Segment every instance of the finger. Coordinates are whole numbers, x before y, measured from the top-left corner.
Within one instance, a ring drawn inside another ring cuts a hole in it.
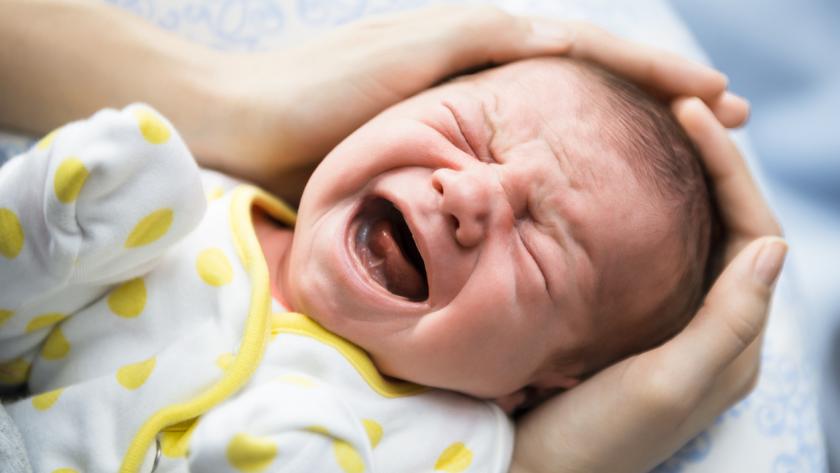
[[[712,185],[724,224],[735,241],[744,238],[752,239],[766,235],[781,235],[780,228],[751,175],[746,163],[726,131],[707,107],[699,99],[677,99],[672,106],[675,115],[699,150],[706,169],[712,181]]]
[[[452,20],[443,24],[439,20],[443,15],[430,11],[439,27],[449,33],[443,35],[445,47],[452,53],[454,59],[462,69],[484,64],[501,64],[529,57],[549,55],[559,55],[567,53],[572,43],[572,31],[565,22],[540,19],[534,20],[524,17],[510,14],[496,7],[488,6],[469,6],[454,10],[446,10]]]
[[[762,331],[766,322],[773,285],[781,269],[787,249],[786,243],[779,237],[766,237],[754,241],[741,251],[716,281],[695,317],[682,332],[657,350],[664,360],[670,360],[669,371],[675,385],[685,387],[687,391],[702,395],[698,387],[709,383],[748,348]]]
[[[728,91],[726,91],[710,103],[709,107],[722,125],[728,128],[733,128],[741,126],[747,121],[750,111],[750,105],[747,100]]]
[[[422,68],[416,71],[435,81],[459,72],[489,65],[500,64],[535,56],[560,55],[568,51],[571,44],[570,32],[563,22],[555,21],[542,27],[534,27],[530,19],[508,13],[497,7],[489,6],[437,5],[419,10],[379,16],[345,26],[334,38],[339,42],[353,41],[358,44],[373,44],[383,46],[379,56],[397,52],[402,58],[409,50],[416,64],[422,64]],[[428,86],[425,79],[420,81]]]
[[[566,22],[573,40],[568,55],[572,57],[592,61],[647,87],[672,97],[682,95],[695,96],[711,102],[723,93],[727,85],[727,80],[725,76],[712,68],[683,58],[672,53],[634,43],[617,37],[600,28],[585,23],[575,22]]]

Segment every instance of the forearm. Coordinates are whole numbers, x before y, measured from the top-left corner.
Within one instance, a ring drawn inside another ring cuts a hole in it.
[[[211,147],[215,132],[212,124],[225,116],[218,92],[218,75],[214,70],[218,53],[162,30],[129,13],[104,3],[69,0],[3,0],[0,18],[0,106],[0,125],[26,132],[41,134],[66,122],[84,117],[103,107],[121,107],[138,100],[151,104],[169,118],[182,133],[194,152]]]

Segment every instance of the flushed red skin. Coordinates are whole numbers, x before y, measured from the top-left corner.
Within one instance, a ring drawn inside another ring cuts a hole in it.
[[[574,386],[593,352],[606,349],[614,337],[632,336],[633,323],[655,306],[674,283],[678,245],[671,237],[674,224],[664,206],[643,190],[618,150],[606,146],[599,137],[600,124],[590,119],[592,89],[581,86],[580,72],[559,60],[541,59],[510,64],[437,87],[390,108],[360,128],[332,151],[314,173],[303,195],[294,234],[264,227],[258,231],[268,259],[276,296],[367,351],[384,374],[435,387],[451,389],[480,397],[517,399],[522,387],[561,388]],[[429,299],[417,303],[394,295],[372,280],[353,253],[351,224],[362,203],[373,196],[387,199],[403,212],[429,273]]]

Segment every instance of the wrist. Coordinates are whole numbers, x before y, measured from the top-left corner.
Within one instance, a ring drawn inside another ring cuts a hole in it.
[[[289,146],[293,141],[291,112],[295,105],[292,99],[300,96],[297,86],[286,77],[293,69],[282,67],[283,57],[277,54],[212,51],[193,66],[188,80],[196,102],[190,106],[189,128],[185,128],[189,145],[201,165],[214,168],[265,185],[267,180],[291,171],[299,164]]]
[[[232,117],[236,102],[225,85],[229,74],[225,69],[230,53],[191,44],[172,55],[170,71],[171,95],[166,104],[161,104],[161,110],[173,123],[179,131],[198,162],[203,166],[224,169],[231,158],[229,137],[235,132],[230,128],[237,122]]]

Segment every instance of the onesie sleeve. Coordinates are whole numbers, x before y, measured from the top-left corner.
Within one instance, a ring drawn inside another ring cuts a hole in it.
[[[308,388],[307,377],[292,375],[294,383],[280,378],[246,390],[242,395],[223,404],[203,416],[190,441],[189,452],[189,472],[238,473],[252,471],[286,473],[378,473],[373,461],[372,445],[376,440],[365,428],[364,422],[356,417],[350,408],[328,390],[315,390]]]
[[[0,168],[0,364],[12,362],[46,336],[50,327],[103,294],[114,283],[127,280],[147,272],[160,256],[200,222],[205,208],[205,199],[197,166],[183,141],[168,121],[147,105],[136,104],[119,111],[109,109],[98,112],[89,119],[71,123],[49,134],[27,152],[14,158]],[[0,366],[0,384],[14,376]]]

